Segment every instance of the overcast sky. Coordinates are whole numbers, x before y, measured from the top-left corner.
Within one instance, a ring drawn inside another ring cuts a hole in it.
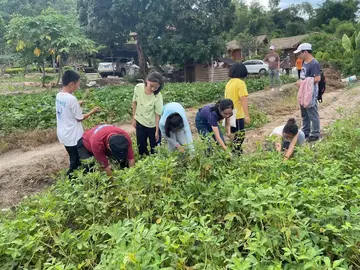
[[[281,0],[280,3],[280,8],[286,8],[292,4],[299,4],[305,1],[297,0]],[[324,2],[324,0],[307,0],[314,6],[312,7],[317,8],[318,6]],[[257,0],[260,4],[267,8],[268,6],[268,0]],[[249,3],[253,1],[251,0],[246,1]]]

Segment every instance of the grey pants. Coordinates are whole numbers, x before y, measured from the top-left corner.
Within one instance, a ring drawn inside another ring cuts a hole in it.
[[[175,133],[170,131],[170,138],[176,141],[181,145],[184,145],[190,143],[188,142],[187,142],[184,129],[181,129]],[[168,141],[168,145],[169,151],[175,151],[177,149],[175,145],[174,145],[169,142]]]
[[[268,71],[270,82],[270,87],[273,88],[274,86],[274,81],[277,82],[278,86],[281,87],[281,82],[279,74],[279,71],[275,69],[269,69]]]
[[[300,106],[301,110],[302,122],[303,120],[303,125],[302,129],[305,135],[306,136],[310,136],[319,137],[320,135],[320,121],[317,103],[314,107],[308,108],[307,109],[302,106]]]

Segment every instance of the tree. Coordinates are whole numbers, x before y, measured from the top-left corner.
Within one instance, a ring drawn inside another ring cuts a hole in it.
[[[236,2],[234,3],[235,9],[235,13],[234,26],[230,31],[230,39],[231,39],[236,35],[240,33],[244,32],[248,29],[249,21],[249,9],[245,2]]]
[[[355,38],[351,39],[345,34],[343,35],[342,40],[342,45],[346,52],[350,55],[350,59],[352,60],[351,70],[348,72],[359,73],[360,67],[360,31],[354,33],[354,37]]]
[[[297,6],[293,5],[288,8],[278,11],[274,11],[271,16],[274,23],[274,30],[276,29],[281,31],[283,35],[290,36],[306,33],[305,24],[305,20],[302,18],[298,16],[300,10]]]
[[[315,12],[313,6],[308,2],[304,2],[302,3],[297,6],[302,14],[304,16],[302,17],[310,18],[314,17]]]
[[[266,11],[259,2],[252,2],[249,6],[242,2],[238,3],[236,1],[236,18],[234,28],[229,32],[234,36],[235,36],[241,33],[247,33],[254,36],[265,34],[267,34],[273,38],[278,37],[297,35],[306,33],[307,27],[307,22],[304,18],[311,15],[313,11],[312,5],[307,2],[297,5],[291,5],[290,7],[279,10],[279,1],[275,0],[269,0],[270,11]]]
[[[327,0],[316,10],[316,14],[314,19],[312,23],[314,27],[315,26],[320,26],[324,24],[329,24],[332,18],[336,18],[342,21],[348,21],[355,22],[359,8],[360,0],[342,0],[338,1],[332,0]]]
[[[246,58],[252,57],[251,56],[252,53],[257,53],[257,48],[258,46],[256,37],[250,35],[246,33],[242,33],[237,36],[238,43],[241,44],[241,49],[242,55]]]
[[[87,36],[99,44],[107,45],[110,49],[114,49],[118,44],[124,44],[129,37],[130,32],[128,29],[124,29],[123,23],[118,20],[117,16],[120,16],[114,8],[114,1],[110,0],[77,0],[77,10],[79,18],[80,25],[86,32]]]
[[[94,42],[88,39],[81,33],[80,29],[75,20],[71,17],[60,14],[51,9],[43,11],[41,15],[34,17],[28,17],[17,15],[12,18],[7,27],[7,33],[5,37],[10,48],[15,52],[20,55],[24,62],[25,66],[29,64],[36,63],[43,68],[43,85],[45,78],[45,65],[46,59],[51,58],[55,59],[55,57],[65,54],[75,57],[82,56],[86,53],[90,53],[95,52]],[[60,65],[59,79],[62,72]]]
[[[264,34],[268,32],[269,27],[271,19],[267,14],[263,7],[257,2],[252,2],[249,7],[249,16],[248,31],[250,35],[255,35],[253,36]]]
[[[92,35],[98,42],[110,46],[114,46],[125,43],[131,32],[136,32],[139,65],[144,76],[146,72],[146,54],[159,63],[170,62],[174,64],[183,64],[187,61],[209,61],[212,55],[216,55],[224,49],[225,43],[221,37],[222,33],[232,27],[234,8],[230,0],[200,0],[195,2],[191,0],[178,1],[174,0],[148,0],[144,1],[132,0],[120,0],[116,1],[108,0],[89,0],[87,4],[82,0],[78,0],[78,12],[83,11],[79,16],[82,20],[81,24],[87,29],[87,33]],[[106,40],[103,35],[110,37]]]
[[[5,50],[5,43],[4,36],[6,31],[6,27],[5,22],[1,16],[0,17],[0,55],[4,54]]]
[[[6,22],[10,21],[12,15],[16,14],[26,16],[36,16],[40,15],[42,11],[50,7],[59,12],[63,14],[70,15],[76,15],[75,2],[77,0],[60,0],[62,1],[54,0],[0,0],[0,16],[2,16]]]
[[[268,3],[268,4],[270,11],[278,11],[279,9],[280,0],[269,0]]]
[[[288,22],[285,27],[285,30],[286,36],[292,36],[301,35],[306,33],[306,26],[304,23],[298,22]]]
[[[340,52],[342,54],[344,50],[341,44],[341,40],[336,37],[336,36],[326,33],[316,33],[312,34],[303,41],[312,44],[312,46],[314,54],[315,54],[319,51],[324,52],[322,53],[328,52],[332,58]]]
[[[354,34],[354,39],[353,41],[349,38],[347,34],[344,34],[342,38],[342,45],[345,50],[345,51],[349,52],[353,52],[356,50],[360,50],[360,32]]]
[[[348,36],[352,36],[356,31],[356,29],[353,23],[351,22],[344,22],[338,26],[336,30],[336,34],[338,37],[342,37],[345,33]]]

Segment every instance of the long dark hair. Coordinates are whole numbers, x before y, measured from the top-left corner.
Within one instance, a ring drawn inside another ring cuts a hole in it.
[[[170,137],[170,131],[173,131],[178,130],[184,128],[184,122],[182,118],[179,113],[171,113],[167,118],[165,124],[165,132],[167,137]]]
[[[298,127],[296,123],[296,120],[294,118],[290,118],[287,122],[288,123],[284,126],[283,133],[290,134],[295,136],[298,132]]]
[[[164,86],[164,79],[163,77],[160,73],[155,71],[151,73],[147,76],[146,81],[154,82],[155,82],[159,84],[159,88],[154,92],[154,95],[157,95],[161,90]],[[146,82],[145,81],[145,86],[146,84]]]
[[[230,108],[233,110],[234,109],[234,105],[232,100],[230,99],[221,99],[209,110],[211,111],[215,111],[220,117],[221,115],[220,113],[227,109],[231,109]]]

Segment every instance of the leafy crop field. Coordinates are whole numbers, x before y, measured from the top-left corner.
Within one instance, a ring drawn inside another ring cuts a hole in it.
[[[258,152],[229,160],[225,152],[215,150],[212,156],[204,156],[205,146],[198,142],[196,146],[196,154],[192,159],[163,151],[156,155],[138,162],[136,167],[128,170],[115,172],[114,182],[110,182],[104,173],[97,172],[83,176],[80,172],[77,179],[70,181],[61,176],[50,190],[26,200],[12,212],[2,214],[0,218],[0,263],[4,269],[217,269],[360,269],[359,241],[360,237],[360,166],[360,118],[358,112],[350,118],[336,122],[328,131],[329,137],[314,146],[297,149],[295,158],[284,163],[280,155],[274,152]]]
[[[17,95],[10,95],[2,96],[0,100],[0,107],[5,109],[0,116],[0,125],[1,129],[0,136],[20,131],[52,128],[56,126],[55,108],[54,103],[56,91],[50,91],[41,93]],[[95,106],[100,106],[104,111],[91,117],[85,124],[92,126],[102,122],[113,123],[128,120],[131,116],[131,103],[133,91],[133,86],[122,86],[120,87],[106,87],[98,89],[92,89],[89,91],[80,91],[76,93],[77,97],[86,101],[84,105],[84,113]],[[167,84],[162,93],[164,98],[164,102],[176,101],[182,104],[186,107],[198,106],[207,102],[215,101],[223,97],[224,91],[225,83],[194,83],[192,84],[180,83]],[[247,79],[247,83],[249,92],[258,91],[264,89],[268,82],[267,78],[261,78],[257,79]],[[293,80],[291,77],[286,80]]]

